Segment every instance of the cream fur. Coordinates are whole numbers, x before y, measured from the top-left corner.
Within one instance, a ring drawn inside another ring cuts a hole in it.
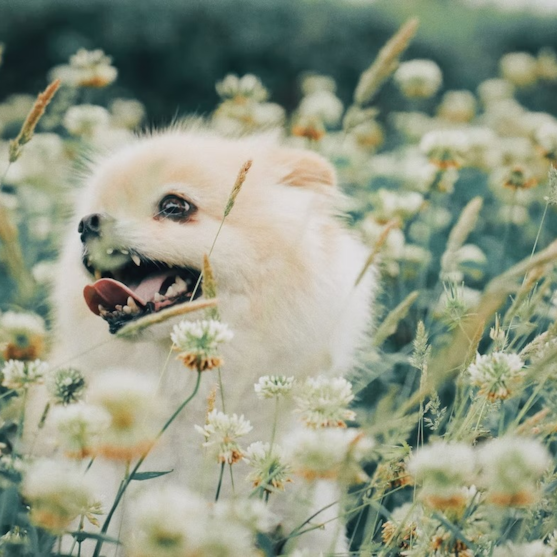
[[[210,260],[217,280],[221,317],[235,333],[235,339],[221,351],[225,360],[223,378],[227,412],[244,413],[254,424],[252,440],[269,440],[273,406],[254,397],[253,384],[261,374],[287,374],[300,378],[317,374],[340,375],[348,373],[369,321],[374,279],[371,272],[355,290],[353,286],[367,256],[365,248],[343,227],[336,214],[340,196],[335,186],[335,174],[330,164],[313,152],[286,148],[268,136],[227,139],[201,129],[171,130],[140,139],[93,165],[78,198],[55,280],[56,341],[51,363],[79,367],[90,377],[111,367],[128,367],[158,377],[168,356],[171,322],[159,325],[134,342],[118,340],[109,334],[107,324],[89,311],[82,297],[83,287],[92,281],[81,263],[82,246],[76,229],[80,218],[91,213],[105,213],[114,218],[114,224],[104,236],[107,245],[130,246],[152,258],[179,265],[200,266],[203,255],[209,251],[237,172],[245,161],[253,158],[253,167],[222,230]],[[152,454],[152,465],[160,469],[175,469],[172,479],[213,495],[218,466],[200,462],[200,437],[192,425],[204,423],[206,397],[217,377],[210,371],[203,379],[202,393],[169,432],[169,439]],[[182,192],[200,208],[193,221],[182,224],[152,219],[159,199],[170,191]],[[172,358],[162,383],[162,393],[169,401],[167,414],[191,391],[194,376]],[[285,436],[295,422],[284,419],[279,434]],[[321,549],[330,549],[330,536]],[[246,471],[238,464],[238,478]],[[290,411],[285,405],[283,415]]]

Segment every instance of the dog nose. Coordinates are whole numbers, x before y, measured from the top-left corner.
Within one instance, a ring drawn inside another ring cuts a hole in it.
[[[81,220],[78,227],[78,232],[81,236],[81,240],[84,244],[89,238],[99,237],[101,233],[101,229],[102,217],[100,214],[96,213],[88,215]]]

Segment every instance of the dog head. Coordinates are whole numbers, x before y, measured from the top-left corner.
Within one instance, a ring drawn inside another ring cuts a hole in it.
[[[235,299],[248,299],[251,311],[264,296],[268,305],[279,299],[294,301],[292,293],[311,285],[312,258],[321,257],[328,230],[332,227],[336,194],[334,170],[328,162],[314,152],[280,146],[269,136],[228,139],[200,129],[170,131],[141,138],[93,166],[78,207],[73,242],[80,255],[80,271],[86,282],[83,296],[90,310],[108,323],[111,332],[115,333],[126,323],[177,304],[190,301],[203,295],[201,268],[204,254],[208,254],[217,279],[219,300],[224,309]],[[254,161],[230,214],[224,219],[224,211],[238,172],[247,160]]]

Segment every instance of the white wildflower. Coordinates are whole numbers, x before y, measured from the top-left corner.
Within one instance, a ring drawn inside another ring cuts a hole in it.
[[[525,375],[524,363],[518,355],[512,353],[508,354],[501,352],[496,352],[486,355],[477,355],[475,362],[468,367],[467,371],[471,384],[479,388],[479,394],[485,397],[492,402],[499,400],[503,400],[513,395],[517,385],[521,383]]]
[[[171,337],[175,350],[179,352],[178,358],[182,360],[186,366],[199,371],[205,371],[222,365],[223,361],[218,354],[219,345],[229,342],[233,337],[232,331],[224,324],[217,320],[189,321],[185,320],[174,326]]]
[[[343,114],[343,106],[342,102],[333,92],[325,90],[321,90],[311,93],[303,98],[298,108],[300,115],[310,118],[316,118],[320,120],[327,126],[334,126],[338,124]]]
[[[438,108],[438,115],[443,118],[452,122],[462,123],[471,121],[475,116],[477,105],[475,97],[470,91],[463,90],[459,91],[449,91],[444,94],[442,101]]]
[[[522,437],[504,437],[488,441],[482,445],[479,451],[479,459],[481,467],[481,474],[480,481],[482,486],[487,489],[489,499],[492,503],[502,506],[522,506],[532,504],[537,500],[538,494],[537,483],[553,461],[546,447],[539,441]]]
[[[421,496],[427,504],[435,508],[443,509],[447,508],[462,507],[466,501],[464,489],[473,480],[475,468],[475,457],[472,448],[462,443],[453,443],[437,442],[418,449],[408,462],[408,470],[422,486]]]
[[[112,115],[112,122],[115,126],[129,129],[133,129],[140,125],[145,118],[146,112],[144,105],[137,100],[129,99],[116,99],[110,103],[110,111]]]
[[[2,371],[2,384],[5,388],[18,390],[26,388],[31,385],[41,383],[48,369],[48,365],[40,360],[28,362],[24,362],[16,360],[10,360],[4,364]]]
[[[38,314],[8,311],[0,315],[0,330],[8,332],[12,334],[43,335],[46,333],[44,320]]]
[[[434,165],[441,169],[460,167],[465,160],[469,146],[467,139],[466,134],[458,130],[435,130],[424,135],[420,143],[420,149]]]
[[[289,377],[282,375],[274,375],[272,376],[262,376],[254,386],[255,394],[261,399],[280,398],[290,393],[294,385],[294,377]]]
[[[111,423],[111,415],[102,407],[81,403],[65,406],[59,406],[53,409],[50,417],[59,435],[59,441],[65,451],[66,455],[75,458],[84,458],[90,456],[94,453],[93,449],[98,445],[101,434],[107,430]]]
[[[394,80],[405,96],[412,98],[428,98],[436,94],[442,83],[442,74],[440,68],[435,62],[428,60],[415,59],[401,64],[394,75]]]
[[[115,369],[104,373],[95,377],[88,390],[88,402],[101,407],[109,413],[111,418],[110,426],[103,434],[94,450],[98,454],[110,459],[121,460],[129,460],[142,454],[154,444],[160,407],[160,402],[155,394],[157,390],[156,381],[129,370]]]
[[[32,464],[25,473],[22,485],[22,492],[25,498],[29,501],[31,508],[30,518],[33,523],[54,533],[58,533],[66,529],[72,520],[81,515],[100,514],[100,506],[96,498],[93,484],[90,477],[84,475],[76,468],[65,462],[50,460],[39,460]]]
[[[554,557],[555,553],[553,549],[544,544],[540,539],[533,542],[519,543],[507,542],[504,546],[495,547],[492,554],[492,557]]]
[[[478,94],[483,104],[486,105],[492,104],[504,99],[510,99],[513,97],[515,89],[512,83],[506,80],[497,78],[494,78],[483,81],[478,87]]]
[[[304,77],[301,84],[301,88],[304,95],[310,95],[319,91],[327,91],[332,93],[336,93],[336,85],[335,81],[332,77],[318,74],[311,74]]]
[[[263,85],[259,78],[252,74],[247,74],[241,77],[229,73],[224,79],[216,84],[216,91],[222,99],[233,99],[237,100],[244,99],[249,99],[258,102],[264,102],[268,97],[268,91]]]
[[[223,501],[218,501],[214,506],[214,515],[216,520],[225,524],[230,523],[239,523],[247,529],[253,532],[269,532],[277,526],[277,519],[270,510],[268,505],[260,499],[238,499]]]
[[[238,416],[234,414],[230,416],[215,409],[208,414],[205,426],[201,427],[196,424],[195,429],[206,438],[203,446],[207,448],[210,454],[218,460],[218,462],[232,464],[242,459],[243,455],[243,451],[238,442],[239,439],[247,434],[253,429],[249,421],[242,416]]]
[[[69,65],[62,65],[54,67],[50,74],[50,79],[61,79],[62,82],[74,87],[91,87],[98,88],[107,86],[116,80],[118,73],[116,68],[111,65],[112,59],[99,49],[91,51],[84,49],[80,49],[77,53],[71,56]]]
[[[46,382],[47,388],[51,397],[55,404],[63,404],[65,405],[77,402],[82,399],[85,388],[85,379],[82,373],[78,370],[74,368],[63,368],[52,371],[47,377]]]
[[[373,446],[370,440],[364,437],[362,433],[355,429],[326,428],[317,430],[305,429],[297,431],[288,438],[285,450],[286,461],[291,466],[294,473],[309,481],[321,479],[332,479],[350,483],[358,483],[366,480],[367,477],[360,465],[369,459],[371,450]]]
[[[414,192],[395,192],[380,188],[373,196],[374,211],[373,212],[374,217],[381,222],[386,222],[395,218],[405,220],[415,215],[422,208],[424,199],[420,193]]]
[[[157,489],[150,489],[141,495],[134,506],[135,522],[134,534],[129,541],[129,552],[132,557],[150,557],[154,555],[158,557],[179,557],[196,554],[195,551],[202,545],[203,533],[207,529],[209,518],[209,505],[204,501],[194,494],[176,486],[164,486]]]
[[[346,427],[345,420],[351,420],[355,419],[355,413],[347,408],[354,397],[351,383],[342,377],[336,378],[318,377],[316,378],[309,378],[301,385],[295,398],[297,405],[297,411],[301,414],[301,418],[308,427],[313,428],[338,427]]]
[[[271,449],[270,443],[254,442],[245,450],[244,459],[250,466],[253,470],[248,477],[255,487],[262,485],[268,492],[273,489],[284,490],[285,484],[290,481],[289,476],[290,471],[288,466],[283,462],[283,453],[281,447],[275,444]]]
[[[537,69],[537,61],[535,57],[525,52],[516,52],[504,55],[500,61],[500,67],[501,75],[509,82],[518,87],[525,87],[533,84],[538,80]]]
[[[109,125],[110,121],[110,113],[103,107],[94,105],[85,104],[70,107],[67,111],[64,117],[63,122],[64,127],[68,130],[70,134],[87,138],[91,138],[102,129],[106,129]]]
[[[32,267],[31,271],[34,279],[38,285],[49,285],[53,283],[55,279],[56,271],[56,264],[52,261],[41,261]]]
[[[534,136],[537,143],[541,148],[545,156],[552,160],[557,160],[557,122],[552,122],[546,122],[536,131]]]

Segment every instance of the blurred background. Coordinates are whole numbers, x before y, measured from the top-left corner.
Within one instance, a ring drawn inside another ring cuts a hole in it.
[[[291,109],[299,99],[298,77],[307,70],[331,75],[337,80],[340,98],[346,102],[350,99],[359,75],[371,62],[388,37],[412,14],[421,17],[421,27],[405,58],[431,58],[441,66],[447,89],[474,89],[483,80],[496,74],[498,61],[503,53],[515,51],[538,52],[541,47],[557,47],[557,0],[149,0],[0,0],[0,41],[7,45],[0,83],[0,100],[13,93],[35,93],[44,88],[48,69],[67,61],[80,47],[105,50],[119,71],[118,80],[109,92],[98,94],[136,98],[145,104],[150,122],[164,122],[184,113],[206,113],[214,108],[218,100],[214,84],[228,73],[255,73],[270,90],[273,101]],[[527,108],[557,113],[557,93],[555,85],[528,94]],[[395,108],[399,99],[392,84],[384,88],[378,103],[384,112]]]

